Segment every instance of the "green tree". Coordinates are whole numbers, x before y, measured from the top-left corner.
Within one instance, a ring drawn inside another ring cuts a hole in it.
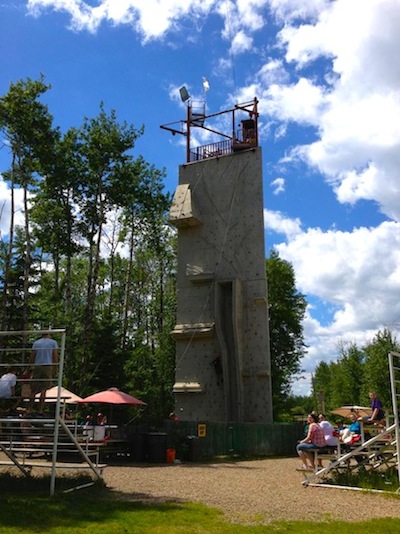
[[[342,405],[360,405],[362,401],[361,390],[364,378],[364,354],[362,350],[361,351],[353,341],[347,345],[342,342],[339,348],[340,352],[337,363],[332,368],[332,379],[331,383],[332,387],[331,402],[328,409],[333,409]]]
[[[46,260],[52,263],[54,272],[53,285],[54,300],[61,300],[61,262],[64,262],[63,288],[65,295],[64,305],[68,314],[72,312],[71,303],[71,268],[72,258],[84,249],[79,233],[79,217],[76,211],[76,199],[79,194],[79,178],[82,174],[80,158],[77,152],[77,137],[76,130],[70,129],[65,136],[58,136],[53,147],[53,156],[44,167],[45,179],[41,182],[39,190],[32,201],[31,218],[33,225],[33,234],[37,241],[37,245],[44,254]]]
[[[377,333],[371,342],[364,347],[365,356],[364,375],[364,380],[361,392],[364,400],[364,405],[367,400],[369,391],[375,391],[378,395],[385,407],[391,407],[392,403],[391,399],[390,382],[388,360],[388,354],[391,350],[399,352],[400,347],[395,337],[390,330],[385,328],[384,330]]]
[[[20,330],[37,326],[62,326],[67,328],[64,376],[66,386],[81,393],[88,393],[111,386],[117,386],[149,402],[149,416],[155,420],[166,416],[173,407],[172,388],[174,377],[174,343],[169,334],[175,323],[175,303],[176,241],[164,218],[170,198],[162,192],[165,171],[156,169],[140,156],[133,157],[134,142],[144,131],[117,120],[115,110],[107,113],[102,104],[97,118],[83,120],[82,127],[69,129],[65,135],[52,127],[52,117],[38,99],[50,88],[42,80],[17,83],[12,97],[0,100],[0,127],[10,146],[10,169],[2,173],[10,183],[12,195],[15,188],[24,188],[24,227],[16,228],[12,217],[10,223],[10,240],[0,243],[0,287],[3,297],[3,328]]]
[[[273,250],[266,262],[266,269],[268,289],[270,341],[271,356],[272,388],[275,417],[279,416],[283,404],[288,397],[294,376],[300,372],[300,363],[305,351],[302,322],[304,318],[306,309],[306,301],[304,296],[297,291],[293,266],[288,262],[280,258],[278,252]]]
[[[332,405],[333,381],[332,379],[334,364],[333,362],[327,363],[324,360],[318,363],[312,379],[312,394],[314,406],[313,410],[320,411],[328,411]]]
[[[11,84],[8,93],[0,98],[0,129],[7,142],[10,152],[10,167],[4,175],[10,185],[11,197],[11,214],[8,239],[8,250],[5,256],[2,274],[2,300],[0,308],[0,325],[3,330],[8,306],[9,280],[14,244],[14,196],[16,186],[23,189],[24,237],[25,241],[24,258],[24,276],[23,280],[22,321],[20,328],[27,329],[29,324],[30,288],[30,280],[32,263],[33,245],[31,234],[29,199],[29,195],[36,191],[42,168],[46,161],[51,157],[52,149],[57,133],[52,126],[53,119],[46,105],[38,100],[50,87],[44,83],[44,78],[42,75],[39,80],[22,80]]]

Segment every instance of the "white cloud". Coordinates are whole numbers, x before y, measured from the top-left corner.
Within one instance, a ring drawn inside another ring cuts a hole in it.
[[[322,12],[329,6],[330,0],[268,0],[277,18],[285,22],[289,22],[300,18],[304,19],[317,17]]]
[[[193,23],[193,30],[196,26],[196,21],[203,21],[209,13],[216,13],[221,17],[223,25],[221,32],[222,38],[228,41],[231,53],[235,55],[250,51],[254,52],[252,34],[262,29],[265,24],[266,0],[230,0],[223,2],[216,0],[101,0],[94,7],[90,1],[78,0],[28,0],[28,12],[34,16],[40,16],[45,10],[52,10],[70,15],[70,29],[77,31],[85,30],[94,33],[98,31],[103,22],[116,26],[121,25],[129,25],[142,36],[144,44],[150,40],[164,38],[168,32],[179,31],[181,23],[189,21]],[[188,32],[186,38],[190,41],[193,37],[193,33]]]
[[[267,86],[271,84],[276,84],[285,83],[289,81],[289,75],[283,64],[282,60],[274,58],[276,59],[271,59],[261,67],[257,74],[258,78],[263,85]]]
[[[11,213],[11,197],[10,190],[6,182],[5,183],[0,173],[0,238],[4,239],[9,233],[9,228]],[[14,191],[14,214],[15,224],[22,226],[24,223],[24,219],[22,210],[23,206],[23,190],[17,187]]]
[[[285,235],[285,237],[292,238],[301,233],[301,223],[299,219],[290,219],[289,217],[285,217],[281,212],[264,209],[264,222],[266,230],[274,231],[274,232]]]
[[[232,40],[232,45],[231,47],[232,53],[236,54],[245,52],[252,49],[253,40],[241,30],[241,31],[237,32],[235,36]]]
[[[38,17],[44,10],[49,9],[66,13],[71,17],[70,27],[76,31],[86,30],[92,32],[96,32],[103,21],[114,25],[130,25],[143,36],[144,40],[163,37],[179,20],[190,15],[194,18],[205,16],[214,4],[216,0],[163,0],[118,0],[100,0],[98,5],[94,7],[82,0],[28,0],[28,7],[29,13]]]
[[[265,0],[231,0],[224,2],[216,2],[216,11],[224,21],[224,27],[222,33],[222,37],[226,40],[231,43],[230,49],[233,54],[239,54],[248,51],[252,49],[253,40],[250,34],[255,32],[263,28],[265,24],[265,19],[262,13],[265,8]]]
[[[261,68],[258,81],[263,98],[262,105],[265,112],[284,123],[291,122],[314,125],[317,138],[314,142],[295,147],[291,153],[291,158],[300,158],[324,174],[334,189],[340,202],[356,203],[360,198],[377,202],[382,212],[394,220],[400,220],[400,180],[398,171],[400,147],[400,63],[395,60],[400,43],[400,3],[396,0],[337,0],[333,2],[308,2],[284,0],[269,2],[280,18],[285,17],[285,24],[279,36],[281,45],[286,53],[286,59],[300,71],[319,57],[331,58],[330,70],[322,81],[301,76],[296,83],[284,82],[264,87]],[[304,22],[298,20],[293,12],[305,18]]]
[[[316,86],[309,80],[305,78],[301,78],[298,82],[290,85],[274,84],[270,85],[267,89],[262,92],[262,98],[260,104],[261,111],[272,117],[276,117],[283,121],[297,121],[295,122],[316,126],[320,123],[320,119],[326,100],[324,93],[324,88]],[[261,76],[263,71],[260,71]]]
[[[223,20],[222,37],[231,43],[231,49],[234,54],[241,53],[250,50],[252,43],[251,32],[260,30],[264,26],[265,21],[261,13],[265,8],[265,0],[249,0],[245,2],[242,0],[223,2],[216,0],[100,0],[97,5],[93,7],[89,1],[79,0],[28,0],[28,10],[31,15],[38,16],[45,10],[51,10],[67,13],[70,17],[70,28],[76,31],[86,30],[95,33],[103,22],[115,25],[130,25],[136,31],[142,35],[144,42],[149,40],[162,38],[170,31],[179,29],[179,24],[186,18],[192,21],[201,20],[212,11],[218,13]],[[189,33],[188,40],[192,37]]]
[[[283,178],[277,178],[271,182],[270,185],[273,189],[273,194],[276,195],[277,195],[285,191],[285,179]]]
[[[302,365],[309,371],[313,371],[317,361],[334,359],[337,355],[337,345],[340,340],[347,339],[363,344],[372,337],[381,328],[388,327],[397,332],[400,314],[400,224],[396,222],[385,222],[375,228],[358,228],[350,232],[329,231],[324,232],[317,228],[295,234],[290,241],[275,246],[281,257],[293,265],[296,275],[296,283],[299,290],[307,296],[316,296],[335,306],[332,320],[324,327],[315,315],[314,310],[309,309],[304,331],[306,344],[312,346]]]

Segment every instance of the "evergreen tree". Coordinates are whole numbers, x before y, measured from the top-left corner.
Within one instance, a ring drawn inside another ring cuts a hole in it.
[[[19,327],[24,330],[28,329],[30,319],[29,315],[30,297],[30,279],[34,249],[31,232],[29,198],[37,189],[42,169],[51,156],[57,132],[52,126],[53,119],[46,105],[40,102],[40,98],[50,87],[44,83],[44,78],[42,75],[39,80],[22,80],[11,84],[8,93],[0,98],[0,129],[10,149],[10,167],[4,174],[5,179],[9,182],[11,194],[11,214],[8,239],[8,249],[4,259],[2,275],[2,296],[0,308],[0,328],[5,329],[9,304],[9,290],[14,242],[14,213],[15,209],[14,198],[16,188],[21,188],[23,192],[24,236],[24,262],[22,312],[22,323]]]
[[[377,333],[371,342],[364,347],[365,356],[364,375],[363,387],[361,388],[362,398],[365,399],[364,404],[368,402],[368,391],[375,391],[385,407],[391,407],[392,402],[391,400],[390,381],[388,359],[388,354],[391,350],[399,352],[400,347],[396,339],[393,335],[390,330],[385,328],[384,330]]]
[[[332,408],[333,385],[334,363],[327,364],[326,362],[322,361],[318,363],[318,364],[315,370],[312,381],[312,394],[314,405],[314,410],[319,411],[328,411]]]
[[[343,342],[339,348],[340,352],[337,364],[333,367],[332,378],[332,393],[330,409],[343,405],[360,405],[362,402],[361,390],[364,378],[364,352],[358,348],[356,344],[353,342],[346,347]]]

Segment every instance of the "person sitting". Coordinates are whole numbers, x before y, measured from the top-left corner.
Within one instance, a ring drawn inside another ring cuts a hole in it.
[[[326,418],[325,414],[321,413],[318,417],[319,422],[319,426],[323,429],[325,441],[325,446],[328,447],[336,447],[338,444],[338,438],[334,435],[335,431],[334,428],[331,423],[326,420]]]
[[[9,366],[6,373],[1,376],[0,381],[0,397],[10,397],[15,396],[15,388],[17,380],[16,374],[16,370],[13,366]]]
[[[356,413],[351,413],[349,417],[350,421],[350,424],[346,430],[342,433],[340,438],[343,443],[347,445],[354,445],[361,440],[361,427],[360,423],[357,419]]]
[[[371,406],[372,414],[369,416],[359,417],[358,420],[368,424],[373,424],[381,426],[385,426],[385,414],[383,410],[383,406],[375,391],[369,391],[369,397],[371,401]]]
[[[308,429],[307,436],[297,444],[296,450],[303,463],[302,466],[302,470],[315,469],[314,458],[314,451],[325,446],[325,442],[323,430],[317,423],[318,417],[314,414],[309,414],[307,418],[308,424]]]
[[[335,431],[331,423],[326,420],[325,414],[321,413],[318,415],[319,425],[322,429],[324,434],[325,443],[325,447],[331,449],[336,448],[339,442],[338,438],[334,435]],[[322,460],[318,457],[318,463],[319,467],[322,467]]]
[[[15,367],[11,365],[7,368],[7,372],[1,376],[0,381],[0,398],[9,399],[4,407],[5,411],[9,411],[10,409],[14,410],[17,406],[19,402],[19,399],[15,400],[11,398],[15,396],[15,389],[17,381],[16,371]]]

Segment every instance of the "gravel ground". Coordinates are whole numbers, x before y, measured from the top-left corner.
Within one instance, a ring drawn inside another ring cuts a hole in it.
[[[145,502],[179,502],[186,501],[199,502],[222,510],[227,520],[235,522],[264,524],[281,520],[310,520],[310,504],[313,511],[313,521],[343,520],[348,521],[358,521],[376,518],[400,517],[400,500],[380,494],[329,488],[307,487],[302,486],[303,474],[295,470],[299,467],[299,460],[294,458],[288,459],[269,459],[237,462],[231,463],[158,465],[141,464],[118,466],[108,466],[104,472],[105,481],[115,498]]]

